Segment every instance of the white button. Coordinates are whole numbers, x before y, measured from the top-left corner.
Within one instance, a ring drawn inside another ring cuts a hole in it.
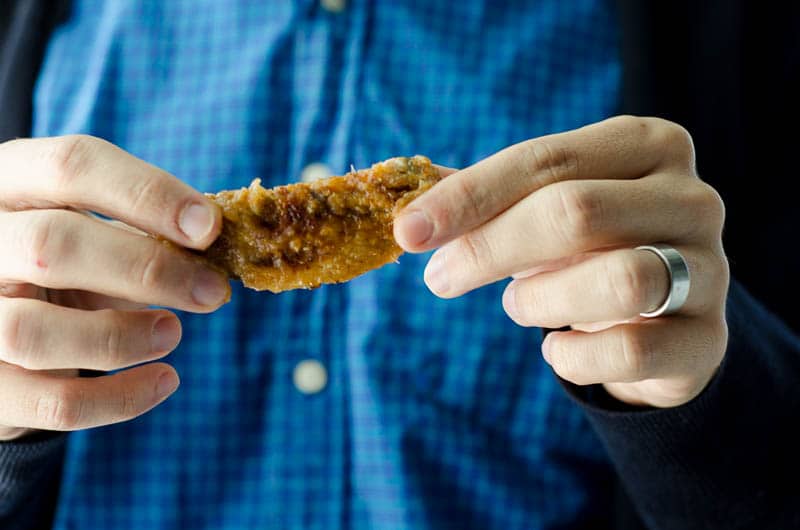
[[[305,394],[314,394],[323,390],[327,383],[327,372],[325,367],[320,362],[311,359],[301,361],[297,364],[293,372],[293,382],[296,388],[301,392]]]
[[[324,9],[330,12],[335,13],[340,13],[345,9],[346,5],[346,0],[321,0],[321,4]]]
[[[307,183],[332,176],[332,172],[327,165],[320,163],[311,163],[304,168],[301,173],[301,180]]]

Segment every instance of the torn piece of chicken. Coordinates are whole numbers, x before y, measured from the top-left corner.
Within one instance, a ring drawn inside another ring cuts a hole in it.
[[[209,194],[210,198],[223,208],[223,228],[220,237],[201,255],[216,267],[239,279],[249,288],[277,292],[299,288],[314,288],[322,284],[343,282],[397,259],[403,253],[393,238],[393,220],[397,212],[440,180],[440,173],[425,156],[416,156],[409,158],[393,158],[374,165],[368,169],[307,183],[301,183],[265,189],[256,178],[248,188]]]

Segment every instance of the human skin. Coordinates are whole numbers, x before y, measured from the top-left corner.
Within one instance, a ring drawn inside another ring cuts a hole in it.
[[[162,358],[179,344],[182,326],[174,313],[163,309],[146,309],[150,304],[201,313],[217,309],[229,296],[229,283],[215,271],[143,233],[157,234],[185,248],[206,249],[222,229],[219,207],[176,178],[104,141],[83,135],[50,138],[17,140],[0,144],[0,370],[0,440],[12,440],[38,429],[68,431],[125,421],[146,412],[171,395],[180,383],[176,371],[166,363],[139,364]],[[97,378],[78,377],[78,369],[113,370],[134,367]],[[108,222],[87,214],[85,210],[101,213],[120,222]]]
[[[406,251],[419,252],[438,248],[425,271],[425,281],[434,293],[447,299],[512,276],[501,302],[509,316],[520,325],[573,329],[549,333],[542,354],[560,377],[578,384],[602,383],[611,395],[630,404],[670,407],[690,401],[708,384],[724,355],[728,339],[723,310],[730,276],[721,241],[725,207],[716,191],[697,177],[691,138],[682,127],[664,120],[624,116],[565,133],[533,139],[508,148],[461,171],[442,169],[449,176],[408,206],[395,221],[394,238]],[[156,362],[177,346],[182,328],[171,311],[146,309],[150,304],[201,313],[216,310],[229,296],[229,284],[215,271],[141,232],[159,235],[185,248],[206,249],[221,231],[221,212],[203,196],[172,176],[99,139],[83,136],[20,140],[0,144],[0,356],[0,440],[15,439],[37,429],[76,430],[128,420],[153,408],[178,388],[178,374],[167,364]],[[656,255],[632,247],[659,242],[673,245],[687,258],[693,283],[686,303],[678,314],[643,320],[637,314],[659,307],[668,290],[668,273]],[[77,378],[78,369],[111,370],[134,367],[98,378]],[[86,215],[83,210],[95,211],[121,221],[114,224]]]
[[[724,310],[730,274],[721,239],[725,207],[717,191],[698,178],[692,139],[684,128],[662,119],[620,116],[572,131],[530,140],[511,146],[461,171],[442,169],[449,174],[428,193],[413,201],[395,222],[394,236],[406,251],[421,252],[437,248],[425,270],[425,282],[433,293],[444,298],[455,298],[486,284],[513,277],[501,299],[507,315],[519,325],[572,329],[548,333],[541,349],[545,359],[559,376],[577,385],[602,384],[612,397],[634,406],[673,407],[690,401],[706,387],[724,357],[728,336]],[[692,284],[686,304],[675,314],[645,320],[638,314],[658,308],[667,296],[669,280],[665,266],[654,252],[635,249],[637,245],[665,243],[675,247],[687,260]]]

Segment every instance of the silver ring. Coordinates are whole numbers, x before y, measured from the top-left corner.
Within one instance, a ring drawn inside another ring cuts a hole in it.
[[[646,250],[655,253],[665,265],[669,275],[670,285],[667,297],[661,306],[651,312],[640,313],[641,317],[652,318],[677,312],[687,300],[690,288],[690,276],[688,266],[682,255],[673,247],[663,244],[656,244],[652,245],[637,246],[635,250]]]

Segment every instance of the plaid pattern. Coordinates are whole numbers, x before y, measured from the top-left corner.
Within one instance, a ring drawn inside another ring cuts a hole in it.
[[[403,255],[399,265],[389,265],[346,284],[275,295],[234,288],[233,301],[211,316],[182,314],[184,341],[170,359],[182,376],[182,388],[163,406],[133,422],[71,435],[56,522],[57,529],[277,528],[286,529],[568,528],[605,515],[611,503],[605,485],[611,472],[603,450],[576,406],[569,401],[540,356],[541,331],[517,327],[501,312],[502,285],[489,286],[456,300],[438,300],[422,285],[422,270],[428,256]],[[296,180],[305,164],[320,160],[339,172],[396,155],[426,154],[442,165],[464,166],[524,138],[580,126],[612,114],[620,77],[611,7],[601,0],[538,1],[350,0],[342,13],[326,12],[317,1],[179,0],[77,0],[71,20],[58,30],[50,44],[35,96],[35,135],[83,132],[101,136],[166,169],[203,191],[242,186],[258,175],[270,186]],[[292,367],[310,357],[327,366],[330,384],[318,395],[302,395],[292,384]]]

